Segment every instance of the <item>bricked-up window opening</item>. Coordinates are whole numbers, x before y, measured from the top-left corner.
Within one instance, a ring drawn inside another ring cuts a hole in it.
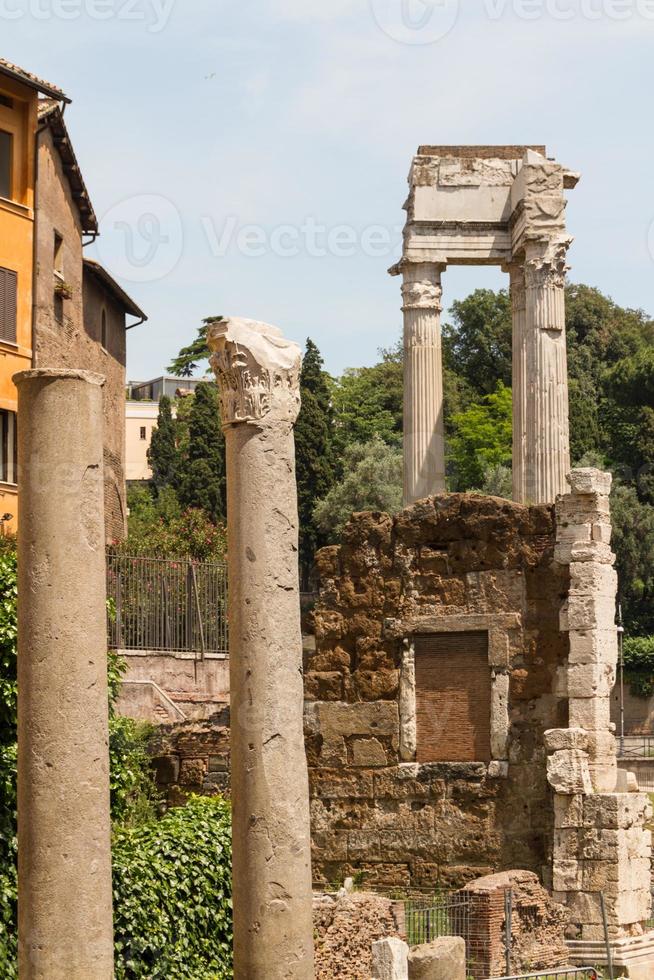
[[[17,462],[16,413],[5,410],[0,410],[0,482],[15,485],[17,481]]]
[[[488,658],[488,634],[484,632],[440,634],[414,637],[416,681],[417,739],[417,762],[489,762],[491,758],[490,736],[491,674]]]
[[[12,134],[0,129],[0,197],[8,199],[12,198],[12,168],[13,138]]]
[[[17,272],[0,267],[0,340],[16,344],[17,334]]]

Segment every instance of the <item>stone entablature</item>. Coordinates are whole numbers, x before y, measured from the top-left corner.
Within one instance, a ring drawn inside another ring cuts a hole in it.
[[[497,264],[509,273],[513,308],[514,472],[513,499],[526,503],[553,503],[557,495],[566,491],[565,477],[570,467],[564,292],[567,252],[571,242],[565,225],[566,190],[574,187],[580,176],[547,157],[544,146],[452,147],[422,147],[411,163],[402,259],[389,272],[403,277],[405,372],[404,416],[405,504],[445,490],[445,469],[441,333],[442,277],[448,265]]]

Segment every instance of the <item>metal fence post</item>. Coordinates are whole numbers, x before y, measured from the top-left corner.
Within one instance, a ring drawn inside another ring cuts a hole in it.
[[[607,915],[604,895],[601,891],[600,896],[600,901],[606,948],[607,962],[609,973],[609,980],[614,980],[612,953],[610,941]]]

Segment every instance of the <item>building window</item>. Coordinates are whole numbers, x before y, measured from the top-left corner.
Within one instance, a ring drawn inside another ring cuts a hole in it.
[[[0,129],[0,197],[10,199],[12,196],[12,173],[13,135]]]
[[[17,334],[17,272],[0,267],[0,340],[16,344]]]
[[[54,233],[54,246],[53,265],[55,277],[60,281],[64,281],[63,252],[63,238],[56,230]]]
[[[0,410],[0,482],[8,484],[17,484],[17,464],[16,413],[5,410]]]
[[[140,430],[140,439],[142,440],[146,440],[147,438],[147,434],[146,427],[141,425]]]
[[[417,761],[422,763],[435,762],[489,762],[491,758],[490,730],[491,726],[491,672],[488,656],[488,634],[484,632],[454,633],[419,636],[414,639],[415,656],[417,739]]]
[[[101,316],[101,344],[104,349],[107,349],[108,339],[107,319],[106,310],[103,308]]]

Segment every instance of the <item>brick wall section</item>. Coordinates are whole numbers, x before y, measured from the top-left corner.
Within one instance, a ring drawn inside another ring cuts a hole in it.
[[[160,727],[150,745],[157,784],[168,806],[182,805],[191,794],[229,796],[230,787],[229,732],[228,712],[224,712],[222,718],[204,722],[190,722]]]
[[[551,799],[546,780],[543,732],[555,723],[566,724],[566,700],[557,687],[558,674],[567,661],[567,639],[559,630],[559,611],[568,589],[567,571],[553,562],[555,535],[553,507],[526,507],[501,500],[470,495],[449,495],[422,501],[394,517],[384,514],[356,514],[345,531],[342,546],[324,549],[317,557],[322,589],[315,613],[316,650],[306,658],[306,738],[311,780],[314,878],[319,886],[363,870],[370,887],[429,890],[437,886],[457,886],[493,870],[519,866],[542,874],[550,862],[553,820]],[[404,642],[423,620],[435,621],[482,614],[516,621],[505,637],[506,664],[493,672],[508,685],[508,746],[501,763],[401,764],[399,684]]]
[[[106,532],[107,541],[124,538],[126,518],[124,473],[126,337],[124,312],[116,307],[115,301],[83,268],[82,232],[77,209],[49,128],[40,134],[38,165],[39,169],[38,192],[34,341],[34,365],[39,368],[79,368],[105,375],[104,398],[105,445],[104,447]],[[54,294],[54,240],[55,230],[63,240],[63,275],[72,292],[72,298],[56,302]],[[107,317],[107,347],[101,345],[101,316],[104,307]]]

